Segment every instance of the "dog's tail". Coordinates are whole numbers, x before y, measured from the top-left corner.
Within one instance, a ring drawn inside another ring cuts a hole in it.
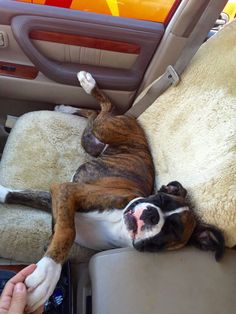
[[[7,204],[16,204],[31,207],[42,210],[47,212],[51,212],[51,195],[50,193],[45,191],[29,190],[12,190],[0,185],[0,203]]]

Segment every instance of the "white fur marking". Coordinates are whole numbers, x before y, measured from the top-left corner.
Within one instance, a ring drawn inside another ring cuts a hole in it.
[[[59,106],[55,106],[54,111],[59,112],[70,114],[73,114],[77,112],[78,110],[78,109],[71,106],[61,105],[57,105]]]
[[[77,73],[77,77],[82,87],[87,94],[91,94],[91,92],[95,86],[96,84],[96,82],[90,73],[83,71],[81,71]]]
[[[186,207],[181,207],[175,210],[169,212],[163,213],[164,217],[166,217],[170,216],[174,214],[183,213],[181,212],[188,211],[189,209],[189,207],[185,206]]]
[[[105,211],[101,214],[101,213],[97,211],[85,213],[76,213],[75,218],[76,234],[76,238],[75,242],[79,243],[81,245],[92,249],[99,250],[109,249],[119,247],[132,247],[132,240],[126,227],[123,220],[123,211],[121,210],[113,209],[115,210]]]
[[[136,205],[134,209],[134,212],[136,209],[137,211],[140,206],[145,209],[146,207],[147,209],[149,205],[150,206],[156,209],[159,215],[159,222],[155,225],[153,226],[149,229],[142,231],[139,232],[136,237],[136,240],[151,238],[153,236],[160,233],[165,222],[163,213],[162,212],[160,208],[151,203],[141,203],[137,205]]]
[[[73,179],[74,181],[74,177],[77,172],[74,172],[69,182],[74,182]]]
[[[0,186],[0,203],[5,203],[6,197],[8,193],[12,191],[12,190],[9,189],[1,185]]]
[[[103,149],[101,153],[99,154],[101,155],[105,152],[109,145],[107,144],[106,144]]]
[[[27,310],[31,313],[37,309],[41,305],[51,296],[60,277],[61,271],[62,266],[49,257],[43,257],[37,264],[36,270],[30,275],[26,278],[25,283],[28,288]]]
[[[124,213],[128,207],[132,205],[131,204],[140,199],[144,199],[142,197],[138,197],[136,198],[131,200],[126,206],[123,211]]]

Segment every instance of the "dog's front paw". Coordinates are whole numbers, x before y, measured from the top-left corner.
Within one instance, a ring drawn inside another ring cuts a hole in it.
[[[46,300],[50,297],[53,292],[60,277],[61,271],[62,266],[54,261],[54,260],[48,257],[43,257],[37,264],[36,270],[30,275],[26,278],[25,283],[28,288],[27,311],[31,313],[37,309],[44,304]]]
[[[82,87],[85,91],[86,93],[91,94],[91,92],[96,85],[96,82],[90,73],[83,71],[81,71],[77,73],[77,77]]]
[[[56,107],[55,105],[54,111],[59,112],[70,114],[72,114],[76,113],[78,109],[71,106],[61,105],[57,105]]]

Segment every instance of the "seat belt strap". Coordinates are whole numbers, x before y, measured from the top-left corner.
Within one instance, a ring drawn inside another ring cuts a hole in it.
[[[169,65],[163,75],[162,75],[146,88],[138,97],[135,101],[133,105],[124,115],[132,116],[136,118],[140,116],[154,101],[172,85],[175,86],[179,83],[181,75],[199,48],[204,41],[209,31],[213,26],[219,15],[222,11],[228,0],[210,0],[207,7],[187,40],[186,44],[179,58],[174,66]]]

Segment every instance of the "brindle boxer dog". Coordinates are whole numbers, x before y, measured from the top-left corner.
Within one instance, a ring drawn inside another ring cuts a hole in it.
[[[38,262],[36,270],[26,280],[26,284],[29,288],[28,309],[32,311],[38,308],[51,295],[60,276],[62,264],[67,258],[74,240],[81,245],[97,250],[101,250],[118,247],[133,247],[138,250],[156,252],[162,250],[171,250],[178,249],[189,243],[193,244],[204,250],[211,250],[216,252],[216,259],[222,258],[224,247],[224,239],[220,231],[212,226],[200,224],[186,202],[186,191],[181,184],[175,181],[163,187],[153,196],[154,172],[154,167],[148,144],[143,130],[134,118],[123,115],[115,115],[113,106],[107,97],[100,91],[91,75],[85,72],[80,72],[77,77],[85,91],[95,97],[100,104],[101,110],[99,114],[89,111],[63,106],[55,108],[60,111],[88,116],[88,124],[82,136],[82,145],[87,152],[96,158],[80,166],[74,176],[72,182],[54,184],[51,188],[51,194],[43,191],[34,191],[30,190],[14,191],[0,186],[0,199],[2,203],[21,204],[45,210],[52,210],[53,218],[53,235],[49,246],[43,258]]]

